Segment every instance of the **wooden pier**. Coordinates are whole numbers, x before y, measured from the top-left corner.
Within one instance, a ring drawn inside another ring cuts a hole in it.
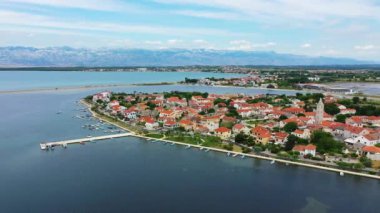
[[[45,150],[56,146],[60,146],[65,147],[70,144],[82,143],[80,144],[82,144],[86,142],[91,142],[99,140],[103,140],[116,138],[120,138],[134,135],[135,134],[129,132],[127,133],[115,134],[109,135],[99,136],[82,138],[78,139],[67,140],[63,141],[51,142],[41,143],[40,146],[42,150]]]

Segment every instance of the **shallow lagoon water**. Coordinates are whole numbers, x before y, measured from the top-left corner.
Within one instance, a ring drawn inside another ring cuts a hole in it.
[[[184,81],[186,77],[189,78],[202,78],[211,77],[224,78],[241,76],[243,75],[238,74],[210,73],[212,72],[92,72],[64,71],[0,71],[0,90],[13,90],[28,89],[43,88],[66,87],[79,87],[77,86],[120,84],[154,83],[161,82],[171,82]]]
[[[83,113],[75,102],[99,89],[84,91],[69,91],[22,94],[0,94],[1,101],[0,120],[0,212],[196,212],[374,212],[378,212],[379,194],[380,188],[379,181],[370,179],[346,175],[342,177],[335,173],[300,167],[275,164],[263,160],[232,158],[220,153],[204,152],[197,149],[186,149],[178,145],[173,146],[156,143],[133,137],[120,139],[100,141],[83,145],[73,145],[65,149],[57,148],[53,151],[46,152],[39,149],[39,143],[47,140],[51,141],[105,134],[101,131],[92,131],[82,128],[83,125],[97,122],[93,120],[75,118],[75,115]],[[125,92],[144,91],[185,90],[174,86],[160,86],[158,87],[126,87],[117,89]],[[225,88],[187,87],[189,91],[197,90],[224,93],[234,93],[237,88]],[[262,93],[255,90],[243,90],[251,94]],[[61,114],[55,113],[62,110]]]

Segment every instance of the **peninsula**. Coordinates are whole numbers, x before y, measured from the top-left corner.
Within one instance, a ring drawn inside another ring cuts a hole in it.
[[[237,156],[237,153],[248,154],[266,159],[302,164],[341,171],[369,174],[373,177],[378,177],[380,162],[380,107],[372,101],[355,97],[351,99],[338,99],[333,96],[319,93],[311,94],[298,94],[294,96],[276,95],[258,95],[252,96],[232,94],[228,95],[223,95],[194,92],[179,92],[175,91],[164,93],[135,93],[131,94],[123,93],[102,92],[85,98],[84,102],[88,105],[95,116],[133,132],[136,136],[190,145],[209,150],[223,150],[229,155]]]

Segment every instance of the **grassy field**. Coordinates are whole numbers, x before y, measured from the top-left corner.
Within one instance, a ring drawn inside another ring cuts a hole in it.
[[[164,137],[164,135],[163,134],[155,133],[147,133],[149,134],[144,135],[148,137],[160,139]]]

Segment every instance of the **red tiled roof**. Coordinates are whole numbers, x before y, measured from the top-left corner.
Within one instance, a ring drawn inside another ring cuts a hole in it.
[[[284,138],[288,137],[289,134],[284,132],[277,132],[274,134],[276,138],[280,139],[284,139]]]
[[[366,152],[375,153],[380,153],[380,148],[375,146],[364,146],[362,149],[362,151]]]
[[[316,146],[312,144],[308,144],[305,148],[305,150],[316,150],[317,147]]]
[[[287,107],[289,108],[284,108],[283,111],[290,113],[294,113],[292,114],[299,113],[303,113],[306,111],[302,108],[294,107]]]
[[[178,122],[181,124],[186,125],[192,125],[192,122],[189,120],[182,120]]]
[[[358,134],[365,130],[365,129],[361,127],[349,126],[350,125],[346,126],[345,130],[346,128],[346,130],[356,134]]]
[[[271,136],[270,133],[271,132],[267,129],[263,127],[259,126],[256,127],[251,130],[253,134],[254,134],[262,138],[267,138]]]
[[[167,120],[165,123],[165,125],[170,126],[172,126],[176,124],[176,122],[172,120]]]
[[[306,117],[312,117],[316,115],[316,113],[314,112],[306,112],[304,113]]]
[[[368,115],[367,120],[376,121],[380,120],[380,116],[369,116]]]
[[[242,124],[235,124],[233,127],[234,129],[238,129],[239,130],[244,128],[245,126]]]
[[[305,150],[305,145],[297,145],[293,147],[294,152],[295,151],[299,151],[300,152]]]
[[[155,123],[155,120],[151,117],[141,117],[140,120],[147,123]]]
[[[375,141],[380,139],[380,134],[375,134],[377,133],[373,134],[367,134],[363,136],[370,141]]]
[[[298,145],[294,146],[293,150],[295,151],[299,151],[312,150],[316,150],[316,146],[312,144],[307,144],[309,145],[304,146],[306,145]]]
[[[216,129],[215,132],[221,133],[230,132],[231,130],[225,127],[220,127]]]

